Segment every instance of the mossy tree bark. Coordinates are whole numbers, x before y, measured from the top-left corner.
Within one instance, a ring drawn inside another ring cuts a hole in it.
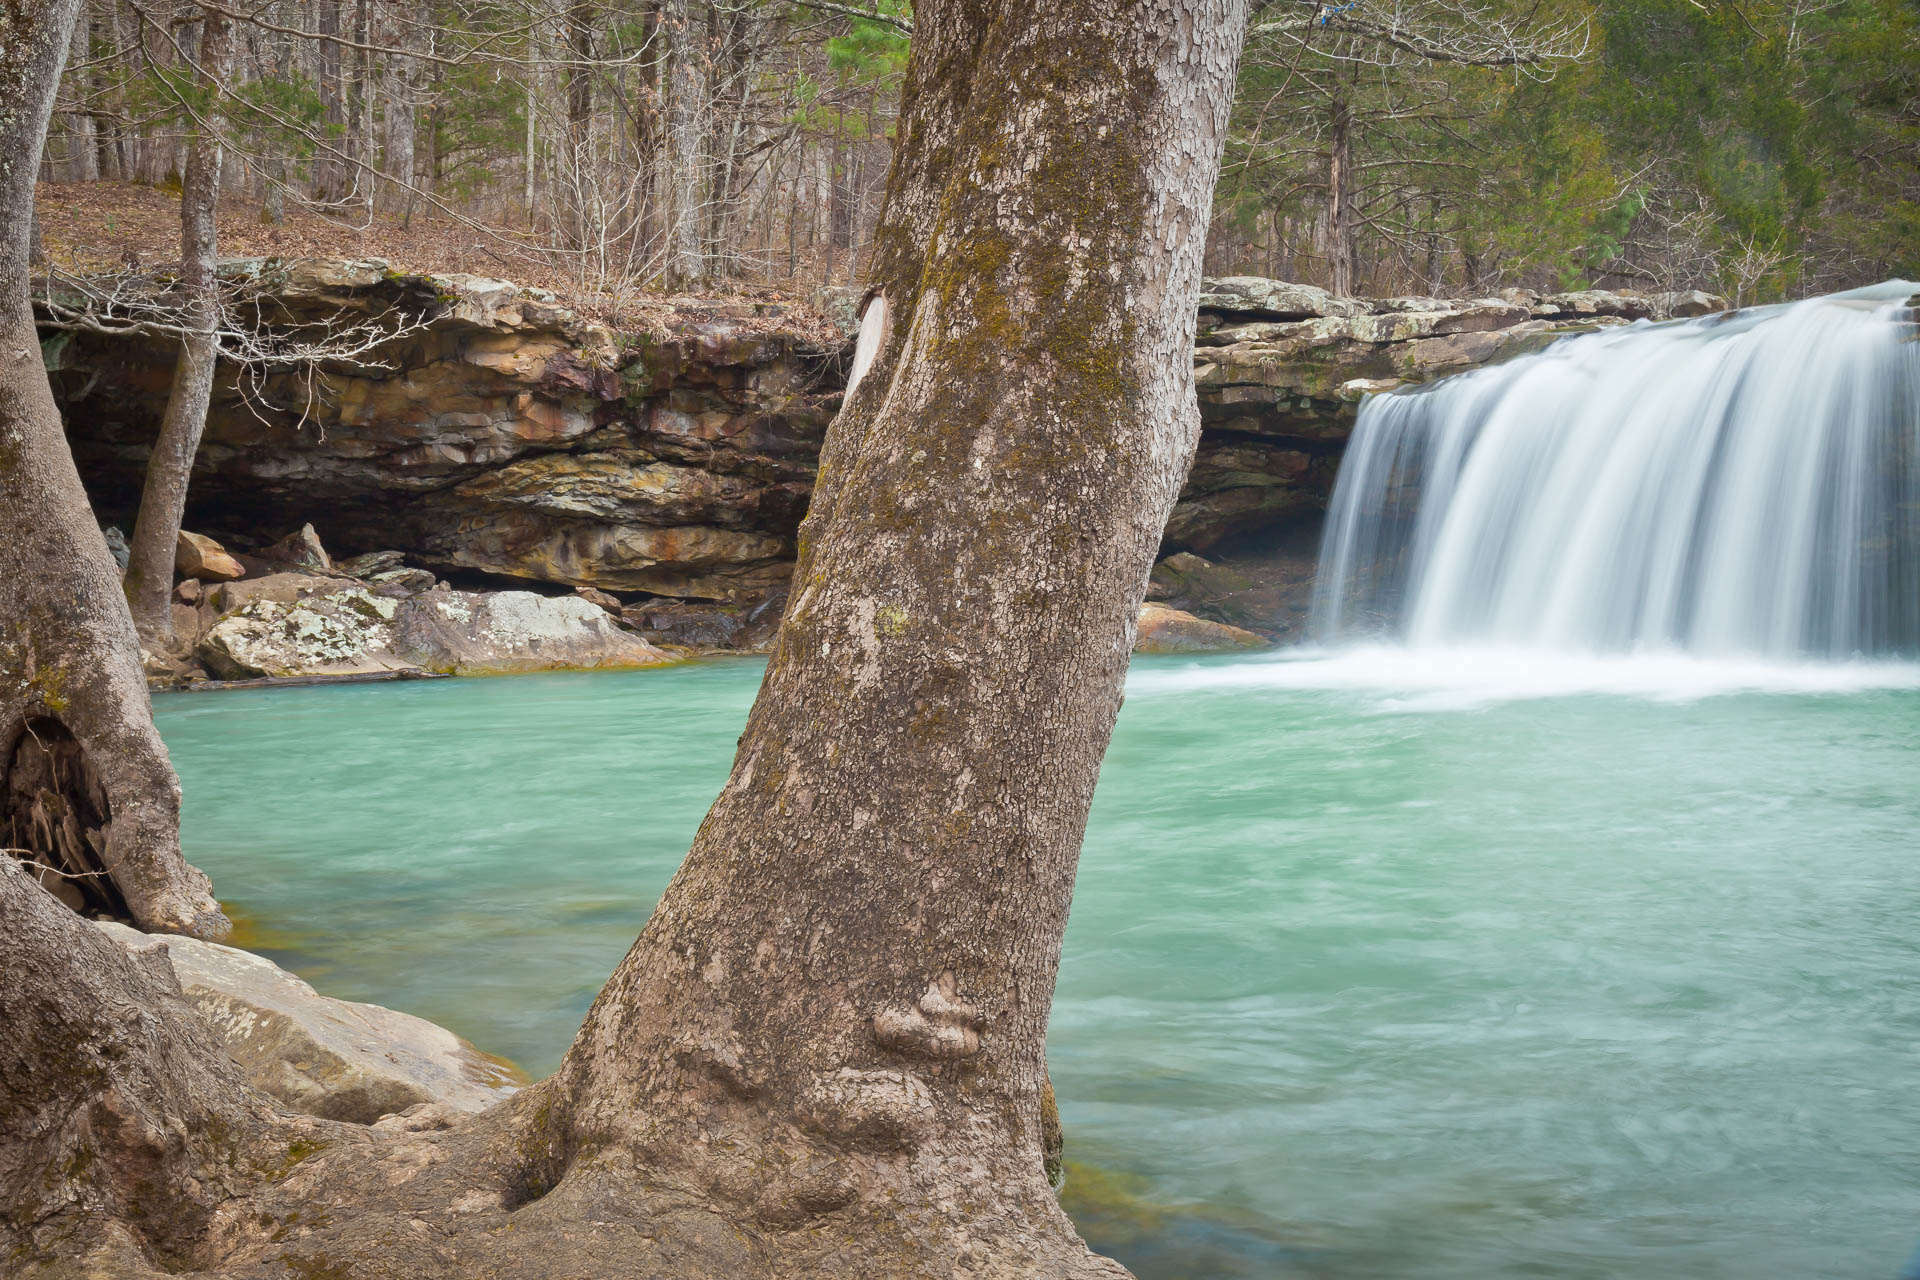
[[[204,876],[182,860],[178,838],[179,787],[154,726],[135,634],[117,574],[76,473],[43,367],[29,299],[28,233],[41,145],[79,0],[37,0],[0,7],[0,844],[37,865],[41,880],[74,904],[127,916],[145,928],[219,937],[227,927]]]
[[[965,1268],[972,1240],[995,1266],[1077,1269],[1076,1243],[1041,1174],[1045,1030],[1084,823],[1120,697],[1144,583],[1199,432],[1189,356],[1201,254],[1239,44],[1240,6],[1226,0],[1038,5],[964,1],[916,6],[913,55],[874,274],[892,331],[830,433],[797,565],[793,600],[728,784],[648,928],[603,993],[553,1086],[552,1137],[528,1171],[528,1193],[589,1202],[635,1149],[771,1232],[825,1218],[867,1225],[817,1242],[822,1268],[848,1267],[882,1227],[949,1271]],[[1014,1240],[1047,1243],[1031,1258],[1001,1252]]]
[[[180,326],[185,330],[168,403],[149,459],[124,582],[137,630],[145,642],[158,648],[172,640],[171,600],[177,540],[183,518],[193,464],[205,426],[219,357],[216,213],[222,157],[219,98],[230,62],[231,26],[225,14],[209,7],[201,11],[199,48],[194,67],[196,123],[190,132],[181,197]]]
[[[558,1073],[499,1108],[458,1124],[426,1113],[364,1136],[325,1130],[314,1151],[205,1216],[198,1265],[223,1275],[592,1277],[1124,1276],[1081,1243],[1043,1176],[1044,1038],[1084,823],[1116,713],[1146,576],[1199,434],[1190,359],[1203,242],[1245,16],[1245,0],[921,0],[875,269],[882,343],[829,435],[787,616],[728,782],[652,919],[597,1001]],[[221,1121],[250,1134],[263,1123],[237,1094]]]

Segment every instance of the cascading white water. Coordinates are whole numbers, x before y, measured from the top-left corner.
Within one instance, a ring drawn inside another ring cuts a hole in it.
[[[1912,301],[1920,285],[1898,281],[1805,301],[1682,322],[1630,326],[1563,340],[1543,352],[1405,393],[1374,396],[1363,408],[1337,482],[1323,548],[1312,624],[1324,642],[1385,633],[1415,647],[1477,645],[1597,653],[1674,649],[1702,656],[1839,657],[1920,653],[1920,329]]]

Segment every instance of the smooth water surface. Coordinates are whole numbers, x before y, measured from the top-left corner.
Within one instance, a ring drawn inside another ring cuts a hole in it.
[[[1069,1199],[1089,1237],[1150,1279],[1180,1277],[1895,1277],[1920,1238],[1920,672],[1912,668],[1725,668],[1683,661],[1524,665],[1493,655],[1376,653],[1318,661],[1157,660],[1137,664],[1088,835],[1049,1046],[1075,1169]],[[188,851],[250,920],[255,943],[332,994],[394,1005],[442,1022],[537,1073],[552,1068],[597,988],[637,931],[722,782],[761,668],[743,660],[648,672],[162,696],[158,716],[186,786]]]

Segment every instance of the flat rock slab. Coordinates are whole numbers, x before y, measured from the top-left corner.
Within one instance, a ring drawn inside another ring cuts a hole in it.
[[[109,921],[95,924],[131,950],[164,949],[182,988],[254,1086],[299,1111],[330,1119],[367,1124],[422,1103],[441,1103],[463,1112],[481,1111],[528,1083],[525,1075],[507,1061],[486,1055],[457,1035],[424,1019],[378,1006],[332,999],[263,957],[236,948],[182,937],[149,935]]]

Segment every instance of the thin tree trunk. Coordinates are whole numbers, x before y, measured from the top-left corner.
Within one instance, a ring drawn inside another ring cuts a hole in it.
[[[642,268],[649,270],[659,261],[664,224],[661,174],[663,142],[662,105],[662,75],[664,38],[660,25],[660,0],[645,0],[641,7],[642,56],[639,66],[639,100],[631,104],[636,161],[641,171],[638,186],[642,207],[637,227],[638,252],[633,256]]]
[[[345,62],[340,45],[333,40],[323,38],[315,42],[318,87],[322,102],[323,140],[313,163],[314,194],[319,201],[331,203],[343,200],[346,190],[346,173],[341,151],[351,152],[342,143],[347,121],[343,82]],[[316,0],[316,26],[320,36],[342,36],[341,0]]]
[[[1351,296],[1354,286],[1356,248],[1353,212],[1353,180],[1352,117],[1345,84],[1336,86],[1331,108],[1328,173],[1327,177],[1329,254],[1332,293],[1339,297]]]
[[[377,146],[374,124],[374,87],[376,82],[374,56],[366,46],[370,45],[373,32],[372,0],[359,0],[353,37],[362,47],[357,54],[357,69],[354,82],[353,144],[349,149],[356,168],[354,183],[359,202],[370,217],[375,204],[378,184],[377,173]]]
[[[522,180],[522,204],[526,225],[530,230],[535,224],[535,202],[537,155],[537,101],[539,89],[540,48],[543,16],[536,9],[529,29],[524,90],[525,129]]]
[[[82,101],[79,110],[66,114],[64,125],[66,148],[64,177],[70,181],[92,181],[99,177],[97,155],[96,122],[89,105]],[[75,21],[69,63],[85,62],[89,52],[89,27],[85,21]],[[83,98],[89,87],[84,79],[72,84],[72,93]]]
[[[15,161],[0,169],[0,580],[0,842],[41,868],[36,875],[75,905],[129,917],[144,927],[218,937],[227,926],[204,877],[179,855],[179,788],[152,722],[135,633],[113,564],[77,476],[41,361],[29,296],[29,236],[35,172],[79,0],[36,0],[0,8],[0,151]]]
[[[191,335],[183,338],[170,397],[148,463],[141,503],[129,549],[125,589],[141,639],[156,649],[172,642],[171,598],[175,552],[195,457],[205,424],[217,366],[219,309],[217,277],[216,213],[222,153],[217,87],[225,83],[232,31],[225,15],[211,7],[203,11],[195,80],[207,95],[204,120],[191,133],[181,201],[181,324]]]
[[[702,207],[705,184],[701,165],[706,82],[703,61],[696,48],[690,0],[661,0],[661,29],[666,38],[667,79],[665,101],[667,162],[664,166],[666,223],[665,275],[670,288],[695,288],[704,282],[706,273],[702,242]]]
[[[571,180],[569,185],[573,208],[568,231],[574,248],[589,249],[598,237],[593,234],[591,193],[599,180],[592,163],[591,129],[593,102],[592,70],[595,5],[575,1],[565,11],[568,53],[566,163]]]

